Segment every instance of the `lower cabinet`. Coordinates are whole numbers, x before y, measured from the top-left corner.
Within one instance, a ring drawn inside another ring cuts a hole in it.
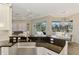
[[[41,47],[36,47],[37,53],[37,55],[44,55],[45,53],[45,48]]]
[[[9,47],[1,47],[1,55],[9,55],[9,49],[8,51]]]
[[[33,47],[29,48],[25,47],[27,48],[24,48],[20,47],[22,48],[14,47],[2,47],[1,50],[1,55],[57,55],[59,54],[55,52],[43,47]]]
[[[46,48],[42,47],[37,47],[37,55],[57,55],[58,53],[52,51]]]

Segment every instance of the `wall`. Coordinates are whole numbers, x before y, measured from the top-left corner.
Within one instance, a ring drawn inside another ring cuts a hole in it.
[[[31,31],[31,23],[30,22],[32,21],[24,20],[13,20],[12,23],[12,31]]]
[[[26,25],[27,25],[25,21],[12,21],[12,30],[15,31],[22,31],[20,30],[26,31],[27,27],[26,29]]]
[[[35,20],[32,20],[32,28],[34,24],[38,22],[44,21],[48,22],[47,23],[46,31],[47,35],[52,35],[52,29],[51,31],[52,26],[51,28],[52,21],[59,21],[63,20],[61,21],[65,20],[63,21],[71,20],[65,17],[56,17],[50,16],[46,16]],[[34,29],[32,29],[32,32],[34,32]]]
[[[73,36],[72,37],[72,41],[75,42],[79,43],[79,14],[76,14],[68,17],[73,20],[73,33],[72,31]]]
[[[50,26],[52,21],[56,20],[54,21],[59,20],[57,21],[64,20],[73,20],[73,25],[72,38],[72,42],[76,42],[79,43],[79,34],[78,36],[79,28],[79,14],[74,14],[76,15],[72,15],[68,17],[58,17],[46,16],[42,18],[37,19],[35,20],[29,21],[30,26],[28,27],[30,27],[30,31],[33,32],[35,30],[32,28],[35,23],[42,21],[46,21],[48,26],[47,27],[46,29],[47,35],[51,35],[52,33],[51,26]]]
[[[38,21],[44,20],[45,21],[46,20],[47,21],[47,25],[48,25],[46,29],[46,31],[48,34],[49,35],[53,34],[52,33],[51,26],[50,26],[52,21],[56,20],[54,21],[59,20],[59,21],[62,20],[73,20],[73,27],[72,36],[72,40],[70,41],[79,43],[79,13],[77,14],[75,14],[68,17],[56,17],[48,16],[41,18],[37,20],[33,20],[32,23],[33,24],[34,24]]]

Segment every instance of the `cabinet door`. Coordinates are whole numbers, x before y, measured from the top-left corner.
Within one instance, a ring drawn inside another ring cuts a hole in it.
[[[37,55],[45,55],[45,49],[42,47],[37,47]]]
[[[10,28],[10,20],[11,22],[10,15],[10,6],[9,6],[5,4],[0,4],[0,30],[9,30]]]

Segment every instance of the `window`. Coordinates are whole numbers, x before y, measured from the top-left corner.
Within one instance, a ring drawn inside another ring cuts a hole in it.
[[[36,23],[36,31],[45,31],[46,29],[46,22],[38,22],[40,23]]]
[[[41,33],[45,35],[46,35],[46,25],[47,25],[46,21],[39,21],[41,22],[37,22],[33,25],[32,34],[34,35],[38,35],[36,34]]]
[[[52,31],[55,32],[72,32],[72,21],[52,21]]]

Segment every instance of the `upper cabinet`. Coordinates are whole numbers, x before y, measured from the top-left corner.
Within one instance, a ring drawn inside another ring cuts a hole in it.
[[[0,4],[0,30],[10,30],[11,29],[11,25],[12,19],[11,20],[12,15],[10,14],[12,13],[11,10],[12,12],[11,5],[9,4]]]

